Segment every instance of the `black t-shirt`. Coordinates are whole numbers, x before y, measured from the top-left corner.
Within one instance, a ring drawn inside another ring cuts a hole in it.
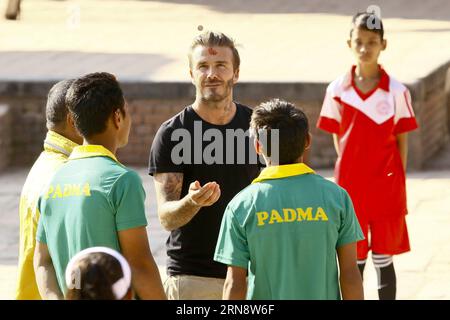
[[[209,277],[226,278],[226,266],[212,260],[224,211],[227,205],[237,193],[250,184],[260,171],[260,162],[255,160],[255,155],[251,141],[247,135],[244,143],[238,143],[238,138],[227,139],[227,128],[229,137],[231,132],[248,132],[252,109],[236,103],[236,113],[232,120],[227,125],[217,125],[211,124],[201,119],[191,106],[187,107],[177,115],[162,124],[155,137],[150,151],[149,168],[149,174],[172,172],[183,173],[183,182],[181,194],[181,198],[185,196],[191,183],[198,180],[202,186],[208,182],[215,181],[220,185],[221,195],[218,201],[211,206],[201,208],[189,223],[171,232],[166,244],[168,257],[167,270],[169,275],[183,274]],[[181,141],[185,147],[190,145],[190,151],[180,151]],[[215,162],[211,164],[211,159],[208,155],[214,156]],[[217,152],[220,144],[224,153]],[[217,138],[219,131],[223,139]],[[190,135],[190,139],[184,138],[184,135]],[[184,158],[180,165],[180,156]],[[175,146],[175,151],[172,156],[172,150]]]

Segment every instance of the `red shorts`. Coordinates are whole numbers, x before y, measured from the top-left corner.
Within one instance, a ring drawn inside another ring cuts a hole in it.
[[[366,239],[358,242],[357,243],[357,256],[358,260],[363,260],[367,259],[369,250],[378,254],[395,255],[410,251],[410,247],[408,234],[405,216],[399,216],[401,217],[379,221],[361,221],[364,219],[359,219],[360,225]]]

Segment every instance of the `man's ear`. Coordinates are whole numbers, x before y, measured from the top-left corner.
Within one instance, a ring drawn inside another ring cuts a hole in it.
[[[233,76],[233,84],[236,84],[238,82],[240,69],[239,68],[235,70]]]
[[[388,40],[384,39],[382,41],[382,51],[384,51],[386,49],[387,45],[387,41]]]
[[[191,82],[194,86],[195,84],[195,82],[192,70],[190,67],[189,71],[191,79]]]

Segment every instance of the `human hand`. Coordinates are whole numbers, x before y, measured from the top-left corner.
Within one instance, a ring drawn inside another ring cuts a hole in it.
[[[190,184],[188,194],[188,198],[193,205],[201,207],[210,206],[214,204],[220,197],[221,193],[220,186],[215,182],[210,182],[206,183],[203,187],[200,185],[199,181],[195,181]]]

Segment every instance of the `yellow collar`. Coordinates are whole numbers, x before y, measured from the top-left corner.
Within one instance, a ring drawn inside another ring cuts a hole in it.
[[[267,167],[261,171],[260,175],[255,179],[254,179],[252,183],[260,182],[264,180],[284,178],[299,175],[312,173],[315,174],[314,170],[313,170],[303,163],[296,163],[294,164],[283,165],[277,166],[273,166]]]
[[[102,156],[109,157],[115,161],[119,163],[119,162],[114,154],[107,149],[101,145],[84,145],[76,147],[75,147],[69,158],[69,160],[79,159],[93,157]]]
[[[46,151],[50,151],[65,154],[63,155],[69,156],[72,152],[75,147],[79,145],[54,131],[50,130],[49,130],[44,141],[44,148]]]

